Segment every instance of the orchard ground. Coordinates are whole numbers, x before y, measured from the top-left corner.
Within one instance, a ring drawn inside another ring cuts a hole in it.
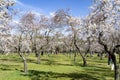
[[[71,56],[70,56],[63,54],[56,54],[58,55],[52,54],[48,55],[46,54],[42,56],[41,57],[41,63],[39,64],[35,63],[37,62],[36,58],[37,59],[33,54],[29,55],[26,55],[28,67],[28,72],[26,75],[23,71],[23,64],[21,58],[16,54],[2,55],[1,53],[0,58],[0,80],[114,80],[114,71],[111,71],[110,65],[109,67],[107,64],[107,58],[104,57],[103,60],[99,60],[101,59],[95,55],[92,57],[87,57],[87,66],[85,67],[82,66],[82,60],[80,56],[81,55],[77,55],[76,59],[76,63],[74,63],[74,59],[73,55]]]

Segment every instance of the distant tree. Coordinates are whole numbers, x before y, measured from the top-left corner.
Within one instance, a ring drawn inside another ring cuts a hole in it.
[[[24,16],[23,16],[21,20],[22,26],[24,26],[24,29],[25,27],[27,34],[28,32],[29,38],[30,36],[31,46],[32,52],[34,52],[36,57],[37,57],[37,62],[39,65],[40,61],[40,53],[43,53],[44,50],[47,50],[47,48],[49,45],[49,38],[50,40],[49,35],[50,33],[52,29],[51,30],[51,25],[52,25],[51,21],[48,17],[44,15],[40,15],[38,16],[31,12],[26,13]]]
[[[84,47],[83,51],[84,49],[85,55],[82,53],[82,50],[80,46],[81,44],[85,43],[85,41],[83,40],[83,37],[82,37],[83,34],[82,33],[83,31],[82,30],[83,30],[83,25],[84,23],[83,22],[82,19],[76,18],[75,17],[71,17],[69,21],[69,25],[70,25],[72,32],[73,35],[73,42],[74,42],[74,45],[78,51],[81,56],[83,60],[83,66],[86,66],[87,65],[87,61],[86,61],[86,55],[88,51],[86,50],[86,48]],[[85,45],[85,44],[84,44]],[[83,47],[83,46],[82,47]],[[86,51],[87,51],[87,52]]]
[[[69,14],[69,10],[66,10],[66,11],[62,9],[61,9],[57,11],[56,12],[54,18],[54,20],[55,24],[59,25],[60,28],[64,27],[63,28],[64,30],[66,25],[68,27],[69,25],[72,34],[72,38],[74,45],[80,54],[83,60],[83,64],[85,67],[86,63],[86,55],[84,56],[81,51],[79,45],[78,47],[78,43],[83,43],[81,42],[77,42],[79,41],[83,41],[81,40],[80,40],[80,36],[78,36],[82,33],[81,28],[82,24],[83,26],[82,22],[83,23],[81,19],[74,17],[73,17]]]
[[[63,38],[63,41],[65,46],[66,52],[70,53],[71,54],[76,52],[74,48],[73,40],[72,39],[72,35],[70,34],[66,36]],[[76,54],[73,56],[76,57]]]

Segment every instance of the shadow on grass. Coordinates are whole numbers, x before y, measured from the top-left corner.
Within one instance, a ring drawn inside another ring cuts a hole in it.
[[[11,71],[12,69],[5,68],[1,67],[0,70],[5,71]]]
[[[19,69],[16,69],[20,66],[18,65],[10,65],[0,64],[0,70],[6,71],[17,70]]]
[[[92,70],[100,72],[109,71],[110,71],[110,69],[106,67],[94,66],[96,65],[92,66],[88,65],[89,66],[84,67],[84,70],[88,71],[92,71]]]
[[[74,64],[66,64],[68,63],[64,64],[60,63],[55,63],[55,65],[59,65],[66,66],[74,66]]]
[[[44,59],[40,59],[41,62],[45,62],[45,65],[54,65],[55,63],[55,61],[54,60]],[[33,63],[38,64],[37,61],[38,60],[31,59],[27,59],[28,64],[29,63]]]
[[[21,75],[28,76],[32,79],[30,80],[51,80],[49,79],[53,80],[51,79],[64,78],[64,79],[68,78],[72,80],[80,80],[78,79],[83,80],[100,80],[98,79],[97,78],[92,76],[88,74],[80,73],[67,73],[69,74],[65,73],[60,73],[52,72],[48,72],[33,70],[29,70],[28,74],[23,74]]]
[[[84,71],[88,73],[89,74],[95,74],[95,75],[100,77],[100,79],[105,80],[106,80],[106,77],[111,77],[112,80],[114,76],[114,71],[112,71],[108,68],[106,67],[94,66],[96,65],[92,66],[89,65],[89,66],[84,67]]]
[[[69,66],[74,66],[74,64],[62,63],[59,62],[54,60],[46,59],[41,59],[42,62],[45,62],[44,65],[56,65]]]
[[[21,60],[19,59],[0,59],[0,61],[6,61],[13,62],[17,62],[18,63],[19,61],[19,64]]]
[[[27,62],[30,63],[36,63],[37,65],[37,61],[33,59],[27,59]]]

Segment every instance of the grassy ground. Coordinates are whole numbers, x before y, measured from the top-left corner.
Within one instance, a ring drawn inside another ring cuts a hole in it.
[[[28,73],[26,74],[24,74],[22,70],[23,70],[23,65],[22,61],[17,54],[15,55],[10,55],[6,56],[4,55],[0,55],[0,80],[113,80],[114,73],[115,72],[111,71],[110,66],[107,65],[107,58],[105,58],[102,60],[99,58],[95,56],[91,58],[89,57],[87,57],[87,64],[89,64],[85,67],[82,66],[82,60],[80,56],[77,56],[77,59],[75,64],[74,65],[73,58],[73,57],[66,56],[62,54],[54,55],[45,55],[41,57],[41,64],[36,64],[36,57],[33,56],[35,55],[31,55],[27,56],[28,64]]]

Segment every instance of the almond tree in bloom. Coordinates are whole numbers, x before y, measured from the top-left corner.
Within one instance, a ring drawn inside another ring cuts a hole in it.
[[[27,62],[26,53],[31,52],[30,45],[30,39],[31,38],[27,37],[27,32],[23,26],[24,25],[20,25],[22,24],[20,23],[15,26],[17,26],[16,29],[17,27],[17,32],[14,36],[13,34],[12,42],[10,43],[12,43],[12,47],[14,47],[17,53],[18,53],[22,60],[24,65],[24,71],[26,74],[28,70],[27,67]]]
[[[34,52],[36,57],[37,57],[37,62],[39,65],[40,61],[40,53],[44,53],[42,52],[47,49],[44,48],[47,47],[49,43],[49,35],[51,31],[51,27],[50,29],[52,23],[51,22],[49,18],[44,15],[40,14],[42,15],[38,15],[40,16],[33,14],[35,13],[29,12],[24,15],[23,16],[21,19],[21,21],[23,28],[27,33],[28,37],[29,35],[30,40],[31,44],[30,42],[32,52]]]
[[[56,24],[60,26],[56,26],[64,29],[65,29],[66,26],[70,28],[72,35],[72,40],[74,44],[74,45],[80,54],[83,60],[83,66],[86,66],[86,62],[87,64],[86,59],[86,55],[82,54],[81,50],[79,45],[82,45],[79,43],[82,43],[82,39],[80,38],[83,38],[82,35],[83,30],[82,32],[83,28],[83,20],[77,17],[74,17],[70,15],[68,10],[65,10],[61,9],[57,11],[56,12],[54,18],[55,25]]]
[[[115,53],[117,53],[116,51],[119,49],[120,45],[120,0],[96,0],[95,2],[94,0],[94,5],[90,8],[92,8],[92,10],[90,14],[91,27],[93,27],[93,29],[95,32],[97,36],[99,44],[100,44],[105,48],[103,49],[107,52],[106,53],[110,54],[108,55],[112,57],[111,58],[114,64],[115,76],[115,78],[113,79],[118,80],[119,80],[119,75],[120,77],[119,70],[119,66],[120,66],[118,62],[116,57],[118,56],[115,56],[119,54],[120,56],[120,53],[119,53],[115,55]]]

